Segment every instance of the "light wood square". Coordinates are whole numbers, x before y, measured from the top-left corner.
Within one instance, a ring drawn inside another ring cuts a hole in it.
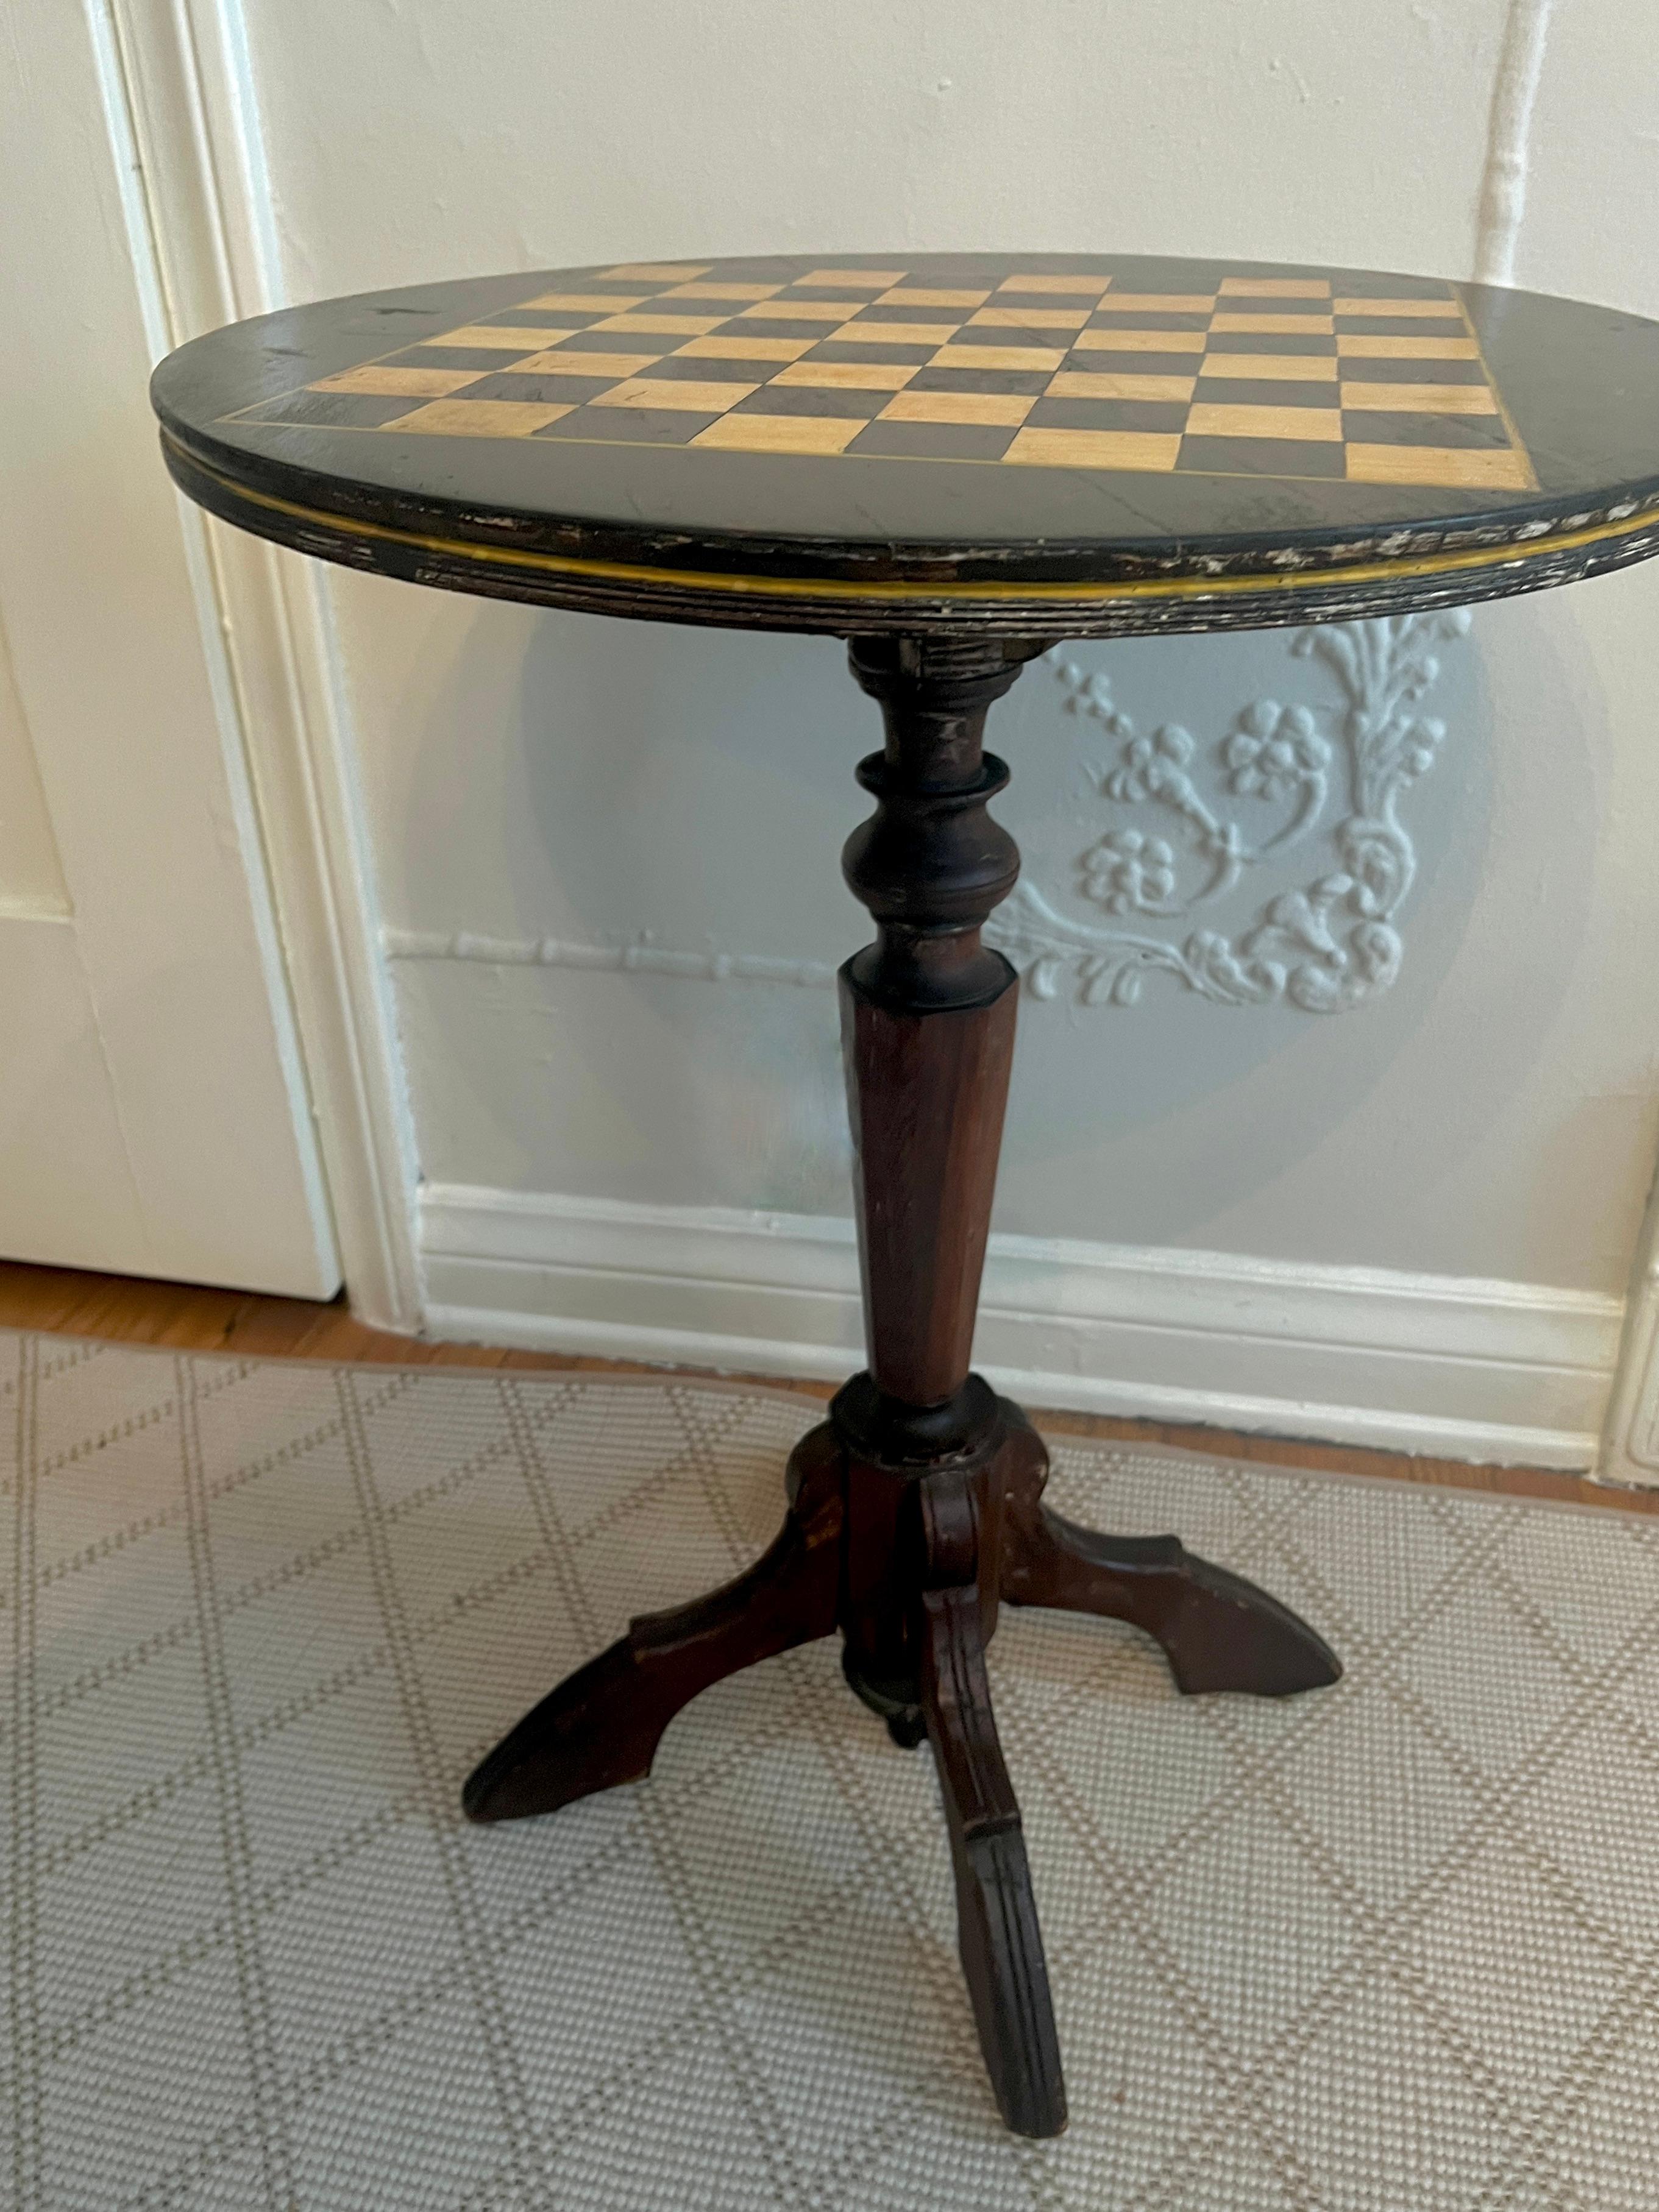
[[[1213,404],[1201,402],[1193,404],[1187,425],[1188,434],[1234,438],[1292,439],[1340,442],[1342,432],[1340,410],[1318,407]]]
[[[1331,288],[1328,280],[1231,276],[1222,279],[1219,287],[1220,294],[1239,297],[1264,298],[1283,297],[1324,300],[1329,297]]]
[[[1003,458],[1005,462],[1062,467],[1079,467],[1145,472],[1169,472],[1176,468],[1181,441],[1179,434],[1132,432],[1102,432],[1028,427],[1018,431]]]
[[[677,285],[657,295],[663,298],[690,298],[712,301],[756,301],[769,298],[782,289],[782,285],[747,283],[702,283],[692,282]]]
[[[951,424],[1016,427],[1023,422],[1035,402],[1035,397],[1009,394],[905,391],[899,392],[882,411],[882,419]]]
[[[445,399],[428,404],[381,427],[385,429],[441,434],[500,437],[525,436],[572,411],[574,404],[489,400]]]
[[[479,325],[464,327],[418,342],[424,345],[483,349],[540,350],[560,342],[574,332],[545,326],[521,326]]]
[[[904,305],[934,307],[972,307],[981,306],[990,295],[988,290],[915,289],[900,286],[884,293],[874,305]]]
[[[1406,358],[1473,360],[1479,358],[1479,349],[1474,338],[1431,336],[1413,337],[1340,333],[1334,339],[1339,356],[1345,358]]]
[[[703,335],[716,329],[727,319],[722,316],[691,317],[663,314],[624,313],[611,316],[590,326],[596,331],[684,337]]]
[[[1296,314],[1218,312],[1212,318],[1210,329],[1222,332],[1330,335],[1334,330],[1332,316],[1310,313]]]
[[[1458,301],[1450,298],[1441,301],[1414,299],[1402,300],[1339,297],[1331,303],[1334,315],[1351,317],[1373,316],[1397,319],[1459,319],[1462,315]]]
[[[928,366],[963,369],[1051,371],[1059,368],[1065,358],[1064,349],[1047,348],[948,344],[941,347],[932,357]]]
[[[1204,331],[1173,330],[1085,329],[1078,332],[1073,343],[1076,349],[1120,352],[1203,353],[1206,343]]]
[[[1520,456],[1510,449],[1460,449],[1414,446],[1351,444],[1346,448],[1346,472],[1350,481],[1431,487],[1521,489],[1533,489],[1530,473]]]
[[[840,453],[849,441],[868,425],[863,419],[746,413],[723,416],[691,440],[694,446],[765,453],[832,454]]]
[[[457,392],[491,372],[478,369],[456,370],[370,364],[337,373],[319,380],[308,388],[318,392],[376,396],[442,397]]]
[[[593,352],[562,353],[553,351],[502,364],[498,373],[592,378],[623,378],[633,376],[663,356],[659,353],[603,354]]]
[[[555,293],[543,295],[517,304],[522,307],[541,310],[561,310],[599,314],[620,312],[640,305],[653,295],[649,294],[623,295],[604,293]]]
[[[955,322],[945,324],[910,324],[848,322],[827,335],[833,342],[913,346],[941,344],[954,337],[960,325]]]
[[[707,274],[714,264],[696,264],[648,263],[638,264],[621,264],[600,272],[605,276],[623,282],[636,279],[645,282],[671,283],[677,279],[690,279]]]
[[[719,335],[697,337],[672,349],[674,358],[717,358],[795,362],[817,342],[813,338],[796,339],[748,336],[735,332],[724,332]]]
[[[746,317],[799,321],[841,322],[860,312],[865,301],[803,300],[793,298],[769,304],[751,306],[740,310],[738,319]]]
[[[500,376],[635,376],[654,361],[661,361],[661,354],[532,354],[525,361],[504,361],[496,373]]]
[[[1041,295],[1094,297],[1103,297],[1113,280],[1109,276],[1084,274],[1060,274],[1056,275],[1015,275],[1007,278],[997,288],[999,291],[1016,290]]]
[[[773,386],[897,392],[918,373],[915,365],[888,362],[797,362],[769,380]]]
[[[1019,329],[1024,328],[1065,331],[1082,330],[1091,311],[1088,308],[993,307],[981,307],[969,319],[973,325]]]
[[[1168,313],[1172,314],[1209,313],[1217,305],[1214,295],[1144,295],[1115,292],[1107,294],[1098,304],[1097,313]]]
[[[1195,377],[1079,371],[1061,371],[1053,377],[1048,387],[1047,397],[1144,401],[1158,403],[1177,403],[1190,400],[1195,387]]]
[[[1486,385],[1437,385],[1431,383],[1379,383],[1344,380],[1340,386],[1340,404],[1346,409],[1461,415],[1491,415],[1498,413],[1496,398]]]
[[[657,380],[634,379],[599,395],[591,403],[594,406],[716,413],[731,407],[758,388],[757,383],[715,381],[704,382],[664,378]]]
[[[1197,370],[1200,377],[1223,377],[1251,380],[1315,381],[1334,382],[1340,372],[1337,358],[1330,356],[1276,356],[1269,354],[1221,354],[1207,356]]]
[[[902,270],[843,269],[815,270],[793,280],[797,284],[830,287],[841,285],[860,289],[866,286],[887,289],[901,284],[907,271]]]

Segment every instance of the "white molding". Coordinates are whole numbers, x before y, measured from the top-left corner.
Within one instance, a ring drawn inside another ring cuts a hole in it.
[[[1540,80],[1553,0],[1510,0],[1493,82],[1473,269],[1477,282],[1504,285],[1513,283],[1516,248],[1524,216],[1532,122]]]
[[[1601,1480],[1619,1485],[1659,1488],[1659,1180],[1655,1181],[1637,1244],[1623,1334],[1596,1472]]]
[[[379,931],[365,823],[349,750],[341,674],[325,589],[309,564],[210,521],[181,499],[182,526],[195,554],[204,638],[225,673],[231,727],[246,752],[343,1271],[354,1310],[368,1322],[410,1332],[418,1327],[422,1299],[412,1206],[415,1152]],[[282,304],[285,296],[239,0],[107,0],[130,94],[170,343]]]
[[[505,939],[469,931],[441,932],[388,926],[381,930],[381,945],[388,960],[470,963],[495,966],[554,966],[606,972],[647,973],[693,981],[769,982],[810,988],[833,987],[837,970],[830,963],[760,954],[701,951],[666,947],[644,938],[614,945],[550,938]]]
[[[1150,1416],[1476,1460],[1571,1468],[1589,1468],[1619,1346],[1623,1302],[1601,1294],[1504,1282],[1255,1260],[1218,1254],[999,1235],[988,1257],[975,1357],[993,1382],[1036,1406]],[[420,1193],[428,1331],[448,1338],[775,1374],[839,1378],[860,1363],[861,1338],[853,1227],[841,1218],[663,1206],[434,1183]]]

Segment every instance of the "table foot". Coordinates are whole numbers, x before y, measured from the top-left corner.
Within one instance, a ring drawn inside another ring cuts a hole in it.
[[[543,1698],[478,1765],[463,1788],[463,1808],[471,1820],[489,1822],[547,1814],[588,1795],[645,1777],[669,1722],[702,1690],[750,1665],[831,1632],[836,1628],[842,1504],[839,1454],[820,1430],[797,1453],[791,1468],[791,1502],[782,1532],[748,1571],[710,1595],[680,1607],[635,1620],[624,1636]]]
[[[921,1502],[930,1574],[952,1571],[962,1578],[921,1592],[921,1711],[933,1749],[955,1877],[959,1954],[986,2068],[1000,2110],[1011,2130],[1031,2138],[1057,2136],[1066,2126],[1066,2109],[1060,2051],[1019,1809],[1003,1759],[986,1673],[977,1553],[980,1514],[969,1477],[944,1475],[928,1479]]]
[[[1176,1536],[1133,1537],[1099,1534],[1068,1522],[1041,1503],[1048,1468],[1047,1451],[1017,1408],[1006,1407],[1011,1425],[1000,1594],[1011,1604],[1047,1607],[1126,1620],[1152,1636],[1162,1647],[1179,1690],[1187,1695],[1226,1690],[1279,1698],[1334,1684],[1343,1672],[1340,1660],[1318,1633],[1282,1603],[1242,1577],[1190,1553]]]

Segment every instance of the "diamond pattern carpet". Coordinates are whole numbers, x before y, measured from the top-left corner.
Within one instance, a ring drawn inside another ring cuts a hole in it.
[[[23,2212],[740,2211],[1014,2212],[1647,2212],[1659,2183],[1659,1532],[1653,1521],[1061,1440],[1053,1495],[1072,1516],[1125,1530],[1164,1530],[1267,1583],[1334,1638],[1350,1669],[1337,1689],[1285,1705],[1176,1698],[1155,1649],[1117,1626],[1035,1613],[1006,1614],[993,1651],[994,1688],[1030,1839],[1070,2087],[1071,2130],[1042,2146],[1005,2136],[985,2088],[955,1956],[949,1869],[928,1753],[899,1752],[845,1690],[826,1641],[712,1690],[670,1729],[653,1778],[532,1824],[471,1830],[456,1812],[463,1773],[520,1710],[641,1611],[723,1580],[774,1533],[784,1454],[819,1409],[782,1392],[465,1370],[330,1369],[0,1336],[6,1407],[8,1904],[5,2202]]]

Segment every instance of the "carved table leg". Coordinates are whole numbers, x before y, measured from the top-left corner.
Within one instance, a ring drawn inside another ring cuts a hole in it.
[[[824,1429],[819,1429],[816,1451],[797,1451],[792,1501],[783,1529],[769,1550],[744,1574],[716,1592],[675,1610],[637,1618],[623,1638],[563,1682],[526,1714],[472,1772],[463,1790],[463,1808],[476,1821],[495,1821],[548,1813],[587,1795],[645,1777],[669,1721],[699,1692],[739,1669],[832,1632],[836,1625],[842,1510],[839,1454]]]
[[[1028,2136],[1051,2136],[1064,2130],[1066,2114],[1060,2059],[1021,1819],[997,1735],[984,1660],[985,1626],[980,1587],[985,1504],[1003,1477],[996,1462],[973,1477],[944,1474],[927,1478],[921,1486],[925,1560],[921,1605],[921,1705],[935,1758],[955,1874],[960,1956],[984,2058],[999,2106],[1010,2127]]]
[[[1069,1522],[1041,1503],[1048,1471],[1047,1450],[1016,1407],[1005,1406],[1012,1426],[1000,1590],[1008,1602],[1090,1613],[1130,1622],[1159,1642],[1181,1692],[1237,1691],[1275,1698],[1330,1685],[1340,1678],[1341,1662],[1316,1632],[1267,1593],[1240,1577],[1188,1553],[1176,1536],[1127,1537],[1099,1534]]]

